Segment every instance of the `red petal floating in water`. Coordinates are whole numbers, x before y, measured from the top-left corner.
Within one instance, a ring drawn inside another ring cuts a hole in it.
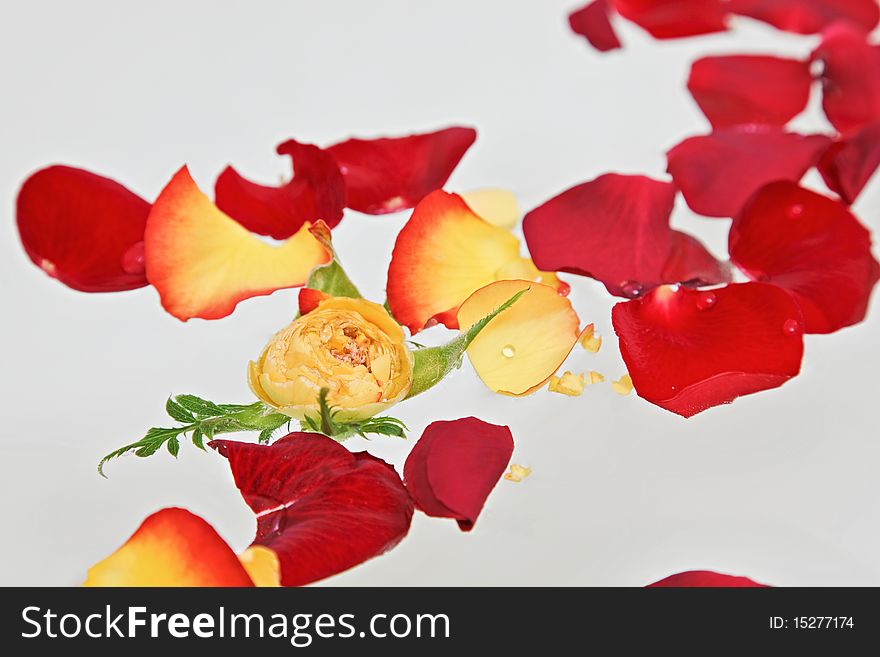
[[[813,54],[814,59],[823,62],[823,109],[828,119],[840,133],[847,133],[880,119],[880,46],[870,44],[864,32],[850,25],[837,24],[826,32],[820,45]]]
[[[427,194],[443,186],[465,153],[476,139],[476,131],[470,128],[450,127],[436,132],[394,138],[360,139],[354,138],[328,148],[343,174],[347,188],[347,207],[368,214],[382,214],[412,208]]]
[[[688,83],[688,88],[695,100],[714,128],[750,123],[757,123],[781,126],[803,111],[808,102],[812,79],[808,62],[766,56],[744,55],[708,57],[697,60],[692,66]]]
[[[819,32],[839,20],[845,20],[857,24],[867,31],[871,30],[877,25],[879,17],[877,0],[729,0],[728,9],[733,13],[744,15],[766,22],[781,30],[803,34],[811,34]]]
[[[731,588],[752,587],[768,587],[768,585],[758,583],[746,577],[729,575],[708,571],[687,571],[669,576],[646,586],[648,587],[727,587]]]
[[[853,203],[880,165],[880,120],[866,125],[836,142],[824,154],[818,167],[828,187],[839,195],[848,204]]]
[[[678,38],[722,31],[727,30],[725,3],[720,0],[613,0],[614,5],[620,15],[642,27],[654,37],[660,39]]]
[[[286,239],[298,231],[304,223],[322,220],[330,227],[337,225],[342,217],[345,204],[345,182],[333,157],[327,152],[315,146],[290,140],[277,146],[277,154],[291,156],[294,174],[290,182],[277,186],[266,186],[248,181],[230,166],[223,171],[215,183],[215,202],[220,209],[253,232],[277,239]]]
[[[437,421],[428,425],[406,460],[403,473],[406,485],[418,507],[429,516],[455,518],[463,531],[471,531],[489,495],[506,469],[515,447],[509,427],[490,424],[473,417],[450,421]]]
[[[30,259],[48,274],[71,288],[86,292],[107,292],[129,290],[148,285],[144,270],[143,244],[144,232],[150,204],[115,181],[81,169],[57,165],[37,171],[24,182],[18,194],[16,212],[17,224],[23,246]]]
[[[210,445],[228,458],[235,481],[245,500],[257,516],[257,533],[253,544],[268,546],[277,553],[281,567],[281,583],[285,586],[303,585],[344,571],[395,546],[408,532],[413,511],[413,502],[393,467],[365,452],[352,453],[332,439],[319,434],[293,432],[269,446],[223,440],[212,441]]]
[[[673,184],[641,176],[606,174],[592,181],[575,186],[528,213],[523,222],[524,234],[532,257],[539,270],[562,271],[589,276],[601,281],[611,294],[635,298],[658,284],[697,281],[707,285],[729,281],[729,272],[694,238],[670,229],[669,220],[673,208],[676,191]]]
[[[753,194],[767,183],[779,180],[799,181],[808,169],[816,165],[831,142],[827,137],[820,135],[805,136],[786,132],[777,127],[753,125],[746,125],[715,130],[712,134],[687,138],[668,152],[668,169],[692,210],[700,214],[713,217],[733,217]]]
[[[568,18],[571,29],[576,33],[583,36],[598,50],[603,52],[620,48],[621,44],[614,30],[609,17],[611,7],[608,0],[593,0],[582,8],[571,13]]]
[[[644,399],[685,417],[689,417],[708,408],[733,401],[736,397],[779,386],[799,372],[803,348],[801,312],[793,297],[779,287],[762,283],[733,284],[713,290],[659,287],[641,299],[618,303],[612,310],[613,326],[619,338],[621,352],[636,391]]]
[[[732,225],[729,238],[729,251],[733,262],[753,278],[778,285],[794,295],[803,312],[806,333],[828,333],[863,320],[871,291],[878,278],[880,267],[871,254],[870,232],[851,214],[843,203],[802,188],[792,182],[777,182],[766,186],[748,203]]]

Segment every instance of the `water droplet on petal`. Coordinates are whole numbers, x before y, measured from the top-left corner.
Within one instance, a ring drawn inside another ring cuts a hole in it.
[[[717,301],[717,297],[715,293],[710,291],[699,293],[695,303],[698,310],[703,311],[714,307]]]
[[[627,281],[622,282],[620,285],[621,293],[628,298],[633,299],[641,296],[644,290],[642,284],[634,281]]]
[[[45,273],[51,277],[56,277],[57,273],[57,268],[53,262],[45,258],[40,260],[39,266]]]
[[[332,327],[328,324],[322,327],[319,335],[322,341],[326,343],[332,338],[334,332]]]
[[[797,203],[792,205],[788,209],[788,216],[791,218],[798,218],[803,214],[804,210],[804,205]]]
[[[145,273],[145,256],[144,241],[139,241],[127,249],[123,254],[121,264],[123,270],[127,273],[133,275],[139,275]]]
[[[799,335],[803,332],[803,328],[801,322],[795,319],[789,319],[784,322],[783,327],[783,332],[787,335],[791,336],[795,336]]]
[[[502,355],[506,358],[513,358],[516,353],[516,348],[512,345],[508,344],[503,347],[501,351]]]

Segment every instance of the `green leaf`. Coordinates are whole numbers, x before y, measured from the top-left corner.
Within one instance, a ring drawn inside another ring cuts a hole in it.
[[[413,354],[414,359],[413,370],[413,383],[407,398],[420,394],[438,383],[455,368],[459,367],[463,356],[467,348],[488,323],[499,314],[510,307],[530,288],[527,288],[518,292],[485,317],[477,322],[466,331],[445,345],[415,350]]]
[[[225,414],[224,409],[220,406],[207,400],[198,397],[194,395],[185,394],[175,397],[175,401],[181,406],[193,414],[200,417],[215,417]]]
[[[203,434],[200,428],[196,427],[193,431],[191,438],[192,441],[195,446],[204,451],[205,451],[205,448],[203,440]]]
[[[166,403],[166,411],[170,417],[180,422],[187,423],[191,423],[195,422],[195,419],[191,412],[189,411],[172,398],[169,398]]]
[[[177,458],[179,452],[180,446],[179,441],[177,437],[173,437],[167,441],[167,449],[170,454],[176,458]]]
[[[368,434],[373,434],[393,436],[405,438],[406,425],[399,419],[387,416],[367,418],[363,420],[359,420],[343,422],[335,420],[339,410],[330,406],[327,400],[329,388],[322,388],[318,397],[319,415],[315,417],[306,415],[301,422],[301,430],[319,433],[335,439],[341,442],[354,435],[359,435],[366,438]]]
[[[333,259],[327,264],[313,270],[307,282],[305,287],[323,292],[330,296],[356,298],[363,298],[355,285],[347,275],[335,255]]]

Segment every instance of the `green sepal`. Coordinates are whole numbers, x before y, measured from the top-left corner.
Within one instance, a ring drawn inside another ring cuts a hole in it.
[[[401,420],[388,416],[371,417],[362,420],[346,421],[340,421],[336,419],[339,410],[329,405],[327,399],[329,388],[321,388],[318,399],[318,416],[306,415],[301,423],[301,430],[308,432],[320,433],[341,442],[352,436],[358,435],[366,439],[368,434],[373,434],[405,438],[407,427]]]

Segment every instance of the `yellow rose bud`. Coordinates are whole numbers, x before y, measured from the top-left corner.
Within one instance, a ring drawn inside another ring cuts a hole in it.
[[[381,305],[366,300],[342,297],[331,297],[321,301],[314,310],[298,318],[272,338],[256,362],[252,361],[249,367],[249,384],[258,398],[281,413],[301,420],[307,414],[314,417],[319,413],[318,396],[322,388],[329,388],[328,403],[340,411],[337,417],[340,421],[351,421],[371,417],[405,398],[413,382],[413,358],[405,345],[403,330]]]

